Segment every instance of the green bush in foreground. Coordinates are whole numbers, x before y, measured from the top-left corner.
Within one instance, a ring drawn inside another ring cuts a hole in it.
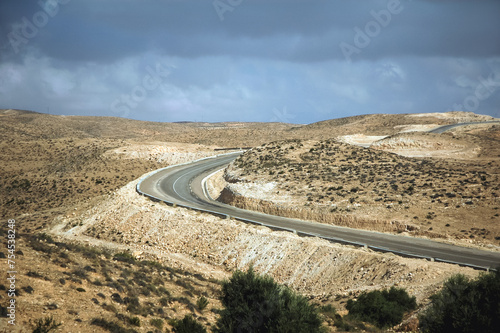
[[[302,296],[297,294],[285,286],[279,286],[270,276],[260,276],[255,274],[251,267],[247,272],[235,271],[229,281],[222,282],[222,302],[225,308],[221,312],[214,331],[219,333],[240,332],[301,332],[308,333],[323,332],[321,326],[322,322],[315,308]]]
[[[415,297],[410,297],[404,289],[392,287],[388,290],[377,290],[361,294],[356,301],[350,300],[347,303],[346,308],[349,312],[350,317],[371,323],[380,328],[391,327],[400,323],[403,318],[404,313],[416,309],[417,306]]]
[[[427,310],[419,317],[420,327],[422,331],[431,333],[436,332],[480,332],[482,333],[497,332],[500,327],[500,272],[495,272],[481,275],[475,280],[470,280],[463,275],[456,275],[452,277],[445,282],[442,290],[437,294],[431,297],[431,304]]]

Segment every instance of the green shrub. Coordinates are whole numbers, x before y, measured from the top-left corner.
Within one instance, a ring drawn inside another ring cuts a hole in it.
[[[31,270],[27,272],[29,273],[26,273],[27,276],[32,277],[39,278],[43,278],[43,275],[39,274],[38,272],[32,271]]]
[[[497,332],[500,325],[500,272],[483,274],[475,280],[470,280],[463,275],[456,275],[452,277],[445,282],[442,290],[431,298],[431,304],[427,310],[419,317],[419,325],[423,332],[480,332],[484,333]]]
[[[153,318],[150,320],[150,324],[154,327],[160,330],[163,328],[163,320],[159,318]]]
[[[52,316],[36,319],[33,324],[30,319],[30,323],[33,328],[33,333],[47,333],[58,328],[58,327],[62,325],[56,321]]]
[[[158,287],[158,291],[162,294],[165,295],[170,296],[170,292],[163,286],[159,286],[161,287]]]
[[[203,325],[198,322],[190,315],[187,315],[181,320],[174,319],[169,321],[169,324],[173,326],[173,332],[176,333],[206,333],[207,331]]]
[[[221,315],[216,324],[215,332],[232,332],[236,331],[253,332],[322,332],[321,326],[322,322],[315,308],[311,306],[304,297],[295,293],[287,287],[278,285],[270,276],[258,276],[254,272],[252,267],[247,272],[235,271],[229,281],[223,281],[221,302],[226,307],[221,311]]]
[[[91,321],[91,325],[97,326],[100,327],[109,332],[116,333],[136,333],[137,331],[133,329],[127,329],[119,325],[118,323],[101,318],[95,318]]]
[[[35,251],[43,252],[47,254],[50,254],[54,252],[55,251],[55,247],[53,247],[43,242],[36,240],[31,240],[30,239],[29,244]]]
[[[113,260],[121,261],[123,262],[130,263],[134,263],[136,259],[128,252],[119,252],[121,253],[117,253],[113,256]]]
[[[391,327],[401,322],[405,312],[416,309],[416,302],[415,297],[410,297],[404,289],[392,287],[390,289],[381,291],[377,290],[370,292],[361,294],[356,301],[348,300],[346,308],[349,312],[350,317],[371,323],[380,328]]]
[[[197,300],[196,304],[199,310],[202,311],[208,306],[209,302],[207,298],[203,296],[202,296]]]
[[[38,234],[36,234],[34,238],[39,241],[43,241],[47,243],[53,244],[54,242],[52,236],[44,232]]]
[[[164,269],[164,266],[160,263],[156,261],[150,260],[143,260],[139,263],[143,266],[147,266],[150,267],[155,268],[160,271]]]
[[[136,317],[130,317],[128,320],[131,325],[139,327],[141,326],[140,320],[139,318],[135,316]]]

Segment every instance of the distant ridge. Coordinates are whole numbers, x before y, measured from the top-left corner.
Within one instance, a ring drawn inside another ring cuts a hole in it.
[[[33,111],[28,110],[12,109],[0,109],[0,114],[3,115],[14,115],[33,114],[41,114],[41,113]]]

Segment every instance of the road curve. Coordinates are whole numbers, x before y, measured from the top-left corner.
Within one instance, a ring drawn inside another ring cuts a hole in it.
[[[390,252],[405,256],[458,264],[480,269],[494,269],[500,266],[500,253],[456,246],[424,239],[335,226],[264,214],[252,211],[239,209],[213,200],[207,197],[203,179],[213,172],[223,168],[239,156],[242,152],[238,152],[200,160],[188,164],[178,165],[162,169],[141,179],[137,186],[137,192],[157,201],[162,201],[172,205],[176,205],[256,224],[264,225],[277,230],[288,230],[304,236],[316,236],[336,242],[367,247],[379,251]]]
[[[483,121],[481,122],[470,122],[453,124],[441,126],[428,131],[430,133],[435,133],[439,134],[449,130],[456,127],[470,125],[486,124],[491,123],[500,123],[500,121]]]

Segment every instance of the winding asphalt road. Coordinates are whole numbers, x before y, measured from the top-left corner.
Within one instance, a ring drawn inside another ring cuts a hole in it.
[[[213,200],[206,195],[204,178],[214,172],[223,168],[239,156],[243,152],[237,152],[197,161],[187,164],[164,168],[142,179],[137,186],[137,192],[154,200],[166,202],[171,205],[176,205],[210,213],[224,217],[229,217],[243,221],[266,226],[276,230],[284,230],[291,231],[304,236],[315,236],[341,243],[367,247],[379,251],[390,252],[409,257],[424,258],[431,260],[458,264],[480,269],[494,269],[500,266],[500,253],[456,246],[424,239],[341,227],[264,214],[252,211],[239,209]]]
[[[439,134],[449,130],[453,128],[461,126],[474,125],[482,124],[495,123],[500,123],[500,121],[485,121],[481,122],[473,122],[461,123],[446,125],[438,127],[434,129],[427,131],[430,133],[435,133]]]

